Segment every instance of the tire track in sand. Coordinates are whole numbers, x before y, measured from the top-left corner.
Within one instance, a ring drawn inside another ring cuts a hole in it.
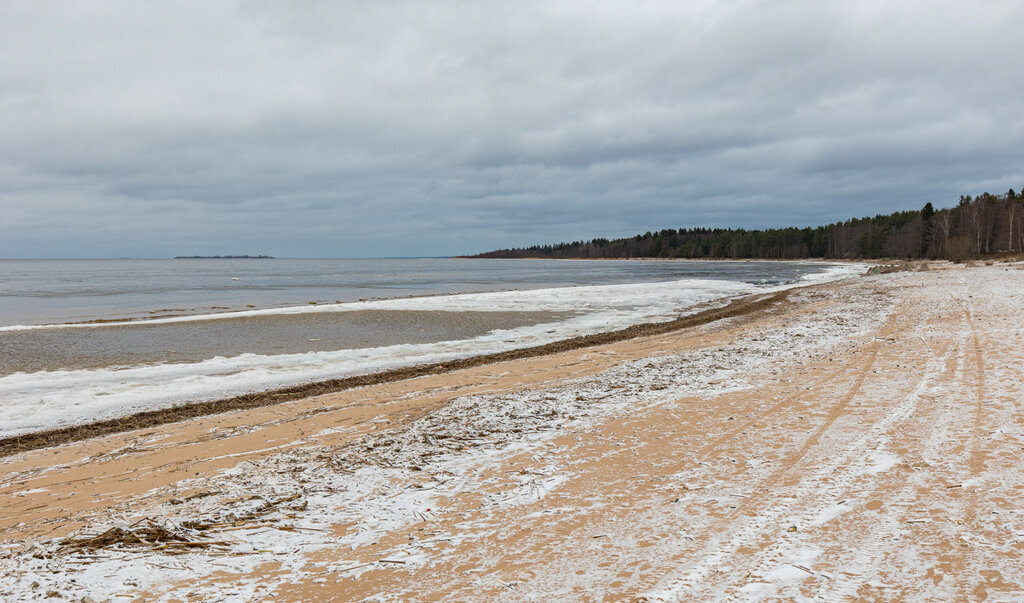
[[[831,593],[825,598],[854,597],[860,580],[880,562],[888,548],[885,544],[903,527],[905,511],[916,492],[913,484],[903,483],[895,489],[885,487],[889,510],[856,544],[857,565],[847,565],[835,575],[817,574],[804,568],[821,553],[820,540],[804,530],[812,529],[853,508],[856,501],[864,498],[856,492],[864,481],[885,470],[879,468],[880,460],[872,451],[886,448],[896,430],[914,415],[923,396],[944,369],[945,358],[933,358],[928,363],[912,389],[872,425],[863,429],[859,437],[834,449],[814,471],[791,485],[788,497],[755,522],[759,530],[747,536],[750,541],[760,536],[761,550],[751,555],[748,563],[743,563],[743,555],[734,552],[734,568],[751,567],[742,577],[751,580],[745,584],[727,584],[715,594],[741,598],[773,590],[789,576],[814,577]],[[800,532],[780,534],[780,526],[790,525],[800,526]],[[889,464],[882,458],[881,466]]]
[[[685,596],[706,596],[711,594],[698,591],[718,569],[734,559],[739,549],[757,544],[778,530],[778,523],[785,517],[791,515],[796,499],[783,500],[766,507],[760,497],[743,498],[729,514],[703,529],[705,544],[698,552],[685,554],[690,561],[683,569],[683,574],[674,580],[664,593],[650,595],[655,599],[675,599]],[[759,480],[757,489],[768,490],[763,484],[779,484],[820,441],[823,434],[833,426],[862,388],[877,360],[881,341],[887,340],[896,327],[891,319],[861,355],[867,357],[855,371],[853,382],[840,399],[830,408],[824,421],[803,441],[800,447],[783,461],[783,465]],[[798,395],[773,406],[770,410],[780,409],[802,396]],[[816,479],[835,470],[830,468],[824,472],[816,472]],[[822,382],[826,382],[844,372],[840,370]],[[726,440],[719,438],[718,445]],[[786,487],[795,485],[787,482]]]

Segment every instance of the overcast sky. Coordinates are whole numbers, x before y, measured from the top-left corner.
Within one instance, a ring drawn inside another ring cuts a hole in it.
[[[445,255],[582,238],[624,236],[668,227],[817,225],[856,216],[954,204],[960,193],[1001,192],[1024,185],[1024,2],[931,0],[578,2],[205,0],[172,2],[4,0],[0,5],[0,257],[137,257],[241,253],[302,257]]]

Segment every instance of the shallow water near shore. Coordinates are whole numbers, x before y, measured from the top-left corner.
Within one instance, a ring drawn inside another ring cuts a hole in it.
[[[710,262],[491,260],[38,260],[1,262],[0,391],[0,437],[186,402],[537,345],[581,335],[672,319],[718,300],[851,274],[857,267],[813,262]]]
[[[556,322],[568,317],[569,313],[541,312],[453,312],[418,310],[357,310],[349,312],[330,312],[276,315],[272,317],[249,316],[188,323],[142,322],[104,328],[23,330],[4,333],[1,337],[4,361],[0,375],[58,369],[66,370],[159,363],[188,362],[220,356],[228,357],[243,354],[292,354],[346,349],[360,349],[401,344],[417,344],[477,337],[498,329],[504,330],[541,323]]]

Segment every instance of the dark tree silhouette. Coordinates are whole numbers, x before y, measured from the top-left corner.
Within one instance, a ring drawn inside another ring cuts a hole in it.
[[[542,258],[720,258],[782,259],[815,258],[943,258],[956,260],[1024,247],[1024,198],[1011,189],[1004,195],[982,194],[973,199],[970,195],[961,195],[956,207],[936,210],[930,201],[919,211],[907,211],[848,220],[814,228],[783,228],[754,230],[697,228],[669,229],[613,240],[607,238],[493,251],[472,257],[503,258],[537,257]]]

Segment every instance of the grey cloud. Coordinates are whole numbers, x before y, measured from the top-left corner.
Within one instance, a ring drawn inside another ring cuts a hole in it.
[[[1024,185],[1024,64],[1017,60],[1022,3],[749,1],[661,2],[291,2],[264,0],[236,3],[183,2],[172,5],[9,2],[0,12],[0,255],[162,255],[196,252],[265,252],[280,255],[438,255],[557,240],[626,235],[664,227],[812,225],[857,216],[952,202],[957,195]]]

